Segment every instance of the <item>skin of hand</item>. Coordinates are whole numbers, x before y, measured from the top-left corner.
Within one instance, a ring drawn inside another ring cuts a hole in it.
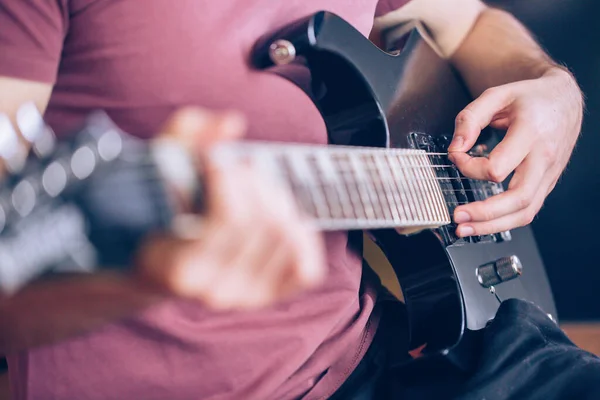
[[[539,78],[519,81],[490,88],[486,90],[457,116],[454,138],[448,150],[450,159],[466,177],[503,183],[514,171],[506,192],[481,201],[457,207],[454,214],[454,220],[458,224],[457,233],[460,237],[495,233],[520,227],[531,223],[566,167],[580,133],[583,115],[583,98],[574,77],[564,69],[557,67],[549,70]],[[506,135],[487,157],[471,157],[467,152],[473,147],[483,128],[489,125],[506,131]]]
[[[182,140],[201,160],[206,196],[206,213],[199,222],[202,226],[194,238],[153,236],[143,249],[139,259],[140,272],[145,278],[157,283],[176,295],[199,300],[213,309],[252,309],[268,306],[317,285],[323,280],[326,271],[322,238],[299,211],[290,193],[265,179],[250,165],[216,159],[211,151],[215,144],[241,138],[245,130],[245,119],[236,112],[211,112],[206,110],[187,108],[177,113],[167,128],[167,134]]]

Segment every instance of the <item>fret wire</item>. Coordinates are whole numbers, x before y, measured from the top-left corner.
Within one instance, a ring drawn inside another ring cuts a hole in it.
[[[399,157],[395,157],[398,162],[399,169],[397,170],[402,177],[402,184],[404,188],[408,202],[412,215],[412,219],[417,220],[421,220],[418,207],[414,195],[414,193],[411,186],[411,182],[407,174],[403,160]]]
[[[370,201],[370,197],[368,191],[365,195],[364,172],[360,171],[360,166],[358,162],[355,157],[357,153],[349,153],[347,154],[350,165],[350,171],[353,173],[357,183],[358,193],[359,191],[362,206],[368,219],[377,218],[372,204],[368,201],[364,199],[368,197]]]
[[[363,167],[363,164],[360,153],[355,153],[351,159],[352,166],[351,168],[356,174],[359,185],[360,191],[363,195],[363,202],[366,197],[366,200],[364,206],[369,208],[371,210],[372,214],[371,218],[375,220],[379,219],[377,207],[377,202],[373,200],[372,191],[368,186],[369,177],[366,175],[367,169]]]
[[[448,218],[446,201],[444,196],[442,184],[436,180],[435,170],[431,168],[428,172],[432,180],[429,182],[435,187],[437,192],[436,199],[439,211],[442,218],[446,219]],[[432,160],[430,156],[423,156],[428,159],[431,164],[434,165],[434,160]]]
[[[318,192],[320,197],[323,199],[327,209],[328,216],[334,219],[339,217],[338,213],[342,210],[338,205],[337,200],[334,200],[335,194],[332,194],[330,183],[330,176],[328,172],[319,168],[319,159],[322,152],[317,151],[313,153],[305,153],[307,164],[311,170],[312,174],[315,178],[315,186],[314,190]]]
[[[428,220],[432,221],[434,219],[429,200],[429,194],[426,187],[423,172],[425,168],[418,168],[413,170],[415,175],[418,180],[417,185],[422,194],[420,203],[424,214]],[[415,154],[412,154],[407,157],[412,163],[414,165],[421,166],[419,157]]]
[[[433,170],[430,168],[424,170],[425,175],[427,180],[425,181],[430,189],[432,195],[431,200],[433,209],[435,214],[439,221],[447,220],[442,206],[440,203],[440,187],[434,179]],[[424,165],[431,165],[431,162],[428,156],[420,155]]]
[[[280,162],[283,167],[284,172],[287,176],[290,188],[301,209],[302,209],[308,214],[312,216],[317,216],[317,210],[312,198],[308,194],[303,181],[298,178],[293,170],[289,159],[285,157],[287,154],[280,154]]]
[[[448,171],[448,168],[444,167],[445,168],[440,169],[441,173],[448,179],[444,180],[447,190],[451,190],[451,194],[450,199],[451,200],[446,203],[449,205],[449,212],[451,215],[456,207],[456,206],[458,199],[455,195],[456,194],[454,193],[459,191],[455,190],[453,185],[452,184],[452,180]]]
[[[404,207],[407,212],[409,216],[408,220],[414,220],[418,219],[418,215],[414,206],[411,193],[403,172],[401,163],[399,157],[394,157],[391,153],[389,157],[390,157],[393,162],[393,172],[401,190],[400,191],[403,201]]]
[[[446,180],[437,180],[441,186],[444,191],[443,193],[448,193],[448,187],[452,185],[451,184],[450,181]],[[451,201],[453,194],[451,191],[449,196],[448,197],[444,196],[444,201],[447,207],[450,208],[451,206]],[[445,177],[446,173],[445,169],[441,168],[443,169],[436,169],[437,175],[436,173],[436,177],[439,177],[439,173],[440,174]],[[443,160],[441,156],[434,156],[432,157],[436,157],[436,161],[443,163]]]
[[[414,169],[436,169],[440,166],[434,165],[423,165],[415,166],[409,165],[405,165],[401,168],[405,170]],[[442,178],[438,177],[435,177],[435,180],[447,180],[451,181],[466,180],[471,180],[471,178],[463,177],[458,178],[454,177],[447,176]],[[419,178],[418,176],[409,180],[413,181],[426,180],[430,178]],[[368,172],[373,172],[369,169],[363,167],[363,171]],[[374,171],[377,171],[376,166]],[[482,182],[487,182],[486,180]]]
[[[432,221],[438,220],[434,208],[432,200],[433,194],[427,180],[426,172],[429,168],[425,163],[423,158],[420,154],[416,154],[412,157],[414,157],[419,165],[423,166],[425,168],[418,169],[418,174],[422,180],[421,183],[427,195],[425,196],[424,200],[426,204],[426,209]]]
[[[381,209],[378,197],[371,183],[371,176],[372,170],[369,168],[367,159],[362,159],[364,154],[358,153],[355,160],[361,169],[363,173],[364,181],[364,185],[369,198],[369,202],[372,204],[376,220],[381,219]],[[365,156],[368,157],[368,154]]]
[[[365,167],[366,186],[369,193],[369,197],[373,202],[376,205],[375,210],[376,218],[380,220],[384,220],[388,219],[385,212],[385,208],[379,192],[375,184],[374,184],[376,177],[372,168],[370,168],[370,154],[366,153],[361,156],[360,153],[358,157],[362,162],[360,167]]]
[[[393,221],[398,222],[401,220],[398,208],[398,198],[392,186],[391,181],[390,171],[386,168],[382,161],[381,157],[376,157],[374,161],[382,179],[386,184],[382,186],[386,195],[387,202],[392,216]]]
[[[425,173],[428,179],[427,182],[432,192],[434,209],[437,217],[438,217],[440,222],[446,219],[446,216],[444,211],[444,207],[440,201],[444,199],[441,196],[441,188],[438,184],[433,178],[435,178],[434,174],[432,169],[426,169]],[[423,163],[426,164],[432,164],[432,163],[429,157],[425,155],[422,155]]]
[[[333,155],[329,153],[321,152],[316,153],[317,165],[329,175],[328,185],[333,185],[333,191],[339,201],[340,210],[344,218],[348,218],[353,219],[355,216],[345,189],[342,188],[343,183],[340,178],[340,173],[334,164],[332,159]],[[331,188],[328,190],[331,192]]]
[[[420,203],[422,204],[423,211],[427,219],[431,221],[434,217],[431,209],[429,199],[429,195],[423,174],[424,168],[418,168],[413,170],[418,180],[417,184],[420,189],[422,194]],[[420,159],[415,153],[414,155],[409,155],[408,158],[412,160],[413,165],[421,166]]]
[[[337,161],[338,169],[341,174],[343,183],[347,190],[352,203],[354,212],[358,218],[367,219],[369,218],[363,204],[362,198],[359,190],[357,181],[351,167],[351,163],[347,154],[340,154],[337,158],[334,154],[333,159]]]
[[[424,167],[420,170],[420,174],[423,180],[422,183],[427,193],[426,200],[428,209],[430,214],[433,221],[441,220],[440,217],[436,211],[436,208],[434,202],[434,192],[432,187],[431,187],[427,173],[430,169],[427,163],[425,158],[420,154],[416,154],[415,157],[418,161],[418,163]]]
[[[311,172],[303,153],[298,152],[287,153],[288,158],[291,162],[293,171],[302,183],[302,188],[306,190],[314,206],[317,218],[323,218],[329,216],[329,212],[324,205],[324,201],[320,194],[320,192],[311,188],[311,177]]]
[[[394,160],[390,154],[386,154],[385,159],[390,172],[391,179],[394,185],[395,189],[394,194],[395,192],[399,213],[401,210],[402,218],[404,221],[410,220],[410,213],[407,209],[407,202],[406,197],[401,187],[400,178],[395,174],[396,165]]]
[[[412,174],[413,170],[408,164],[404,156],[398,155],[397,157],[400,163],[401,167],[400,171],[403,175],[407,188],[408,193],[410,197],[410,203],[413,208],[417,220],[422,221],[423,217],[418,202],[418,195],[415,190],[414,185],[416,180]]]
[[[389,207],[389,203],[382,183],[378,171],[376,167],[375,160],[372,155],[366,153],[365,158],[365,165],[369,166],[373,166],[376,168],[368,168],[371,172],[370,177],[370,183],[374,190],[373,192],[377,199],[379,207],[382,212],[382,218],[385,220],[390,220],[392,217],[391,213],[386,206],[386,202]]]
[[[424,217],[421,208],[419,204],[419,197],[416,189],[413,184],[414,180],[407,180],[407,185],[412,200],[411,202],[416,212],[417,217],[419,221],[423,221]],[[405,168],[408,164],[408,163],[405,157],[399,155],[399,159],[402,166],[401,173],[405,175],[405,176],[415,172],[411,169]],[[411,178],[413,177],[411,174]]]

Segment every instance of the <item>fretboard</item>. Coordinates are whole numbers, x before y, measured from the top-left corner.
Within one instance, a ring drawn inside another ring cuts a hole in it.
[[[239,145],[227,145],[219,149],[223,156],[241,158],[258,166],[259,171],[290,187],[300,207],[313,219],[319,229],[328,230],[369,229],[394,227],[415,230],[438,227],[450,223],[449,210],[429,156],[422,150],[361,148],[356,147],[261,143],[252,142]]]

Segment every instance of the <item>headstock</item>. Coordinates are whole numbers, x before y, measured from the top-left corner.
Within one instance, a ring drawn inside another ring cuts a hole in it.
[[[168,229],[172,216],[173,205],[168,195],[149,143],[132,137],[122,132],[104,113],[96,113],[87,118],[82,127],[59,141],[33,105],[28,104],[20,108],[16,117],[16,126],[5,116],[0,116],[0,154],[6,166],[7,173],[0,185],[0,292],[12,293],[30,281],[46,274],[93,271],[100,267],[123,268],[128,266],[140,240],[149,230]]]

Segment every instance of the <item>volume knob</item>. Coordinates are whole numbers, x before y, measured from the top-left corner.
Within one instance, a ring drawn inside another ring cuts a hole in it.
[[[488,288],[503,282],[509,281],[518,277],[521,275],[523,270],[521,260],[515,255],[501,258],[495,261],[484,265],[477,268],[476,273],[479,282],[483,287]]]

